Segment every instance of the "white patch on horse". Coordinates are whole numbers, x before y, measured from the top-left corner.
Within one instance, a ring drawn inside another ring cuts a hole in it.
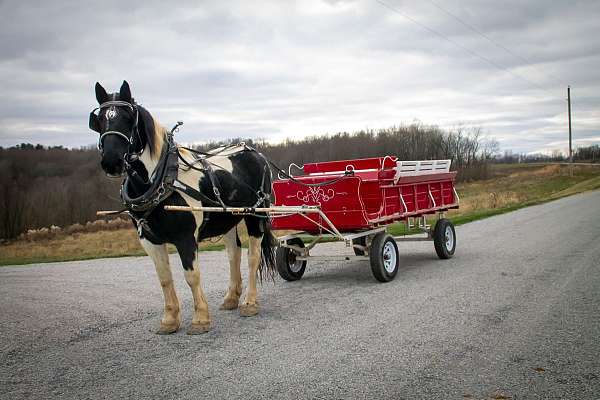
[[[210,162],[227,171],[231,173],[233,172],[233,167],[229,156],[236,154],[243,150],[245,148],[245,144],[239,144],[234,146],[228,147],[222,146],[215,149],[208,150],[208,153],[217,154],[214,156],[209,158]]]
[[[193,211],[191,212],[194,217],[196,224],[196,229],[193,235],[197,238],[204,218],[203,211]],[[202,203],[197,200],[184,193],[180,192],[179,193],[187,204],[188,206],[193,207],[198,207],[198,208],[202,207]]]
[[[221,169],[231,173],[233,172],[233,166],[228,156],[224,156],[218,155],[220,156],[216,156],[208,158],[208,159],[212,165],[213,164],[215,170]]]
[[[163,317],[161,321],[161,326],[160,330],[166,333],[175,332],[179,327],[181,322],[180,317],[180,303],[174,286],[172,274],[169,262],[169,258],[166,245],[156,245],[145,239],[140,239],[141,245],[154,262],[156,272],[163,292],[165,304]]]
[[[139,158],[140,160],[144,165],[149,175],[150,177],[158,164],[159,158],[150,156],[150,150],[148,145],[146,145],[146,146]]]

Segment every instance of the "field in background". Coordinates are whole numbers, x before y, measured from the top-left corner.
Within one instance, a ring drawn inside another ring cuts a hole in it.
[[[574,166],[572,176],[568,165],[497,164],[492,166],[492,179],[458,184],[457,189],[461,199],[460,208],[449,213],[449,217],[458,224],[510,211],[527,206],[590,190],[600,189],[600,167],[592,166]],[[97,222],[96,227],[77,229],[66,229],[61,233],[43,232],[37,236],[32,234],[29,239],[23,238],[0,246],[0,265],[24,264],[42,262],[77,260],[93,258],[127,256],[144,254],[133,228],[125,228],[117,223],[112,229]],[[222,242],[217,240],[213,242],[208,241],[201,244],[201,250],[215,250],[223,248]],[[404,232],[403,225],[397,224],[390,229],[393,234],[400,234]],[[242,242],[247,236],[242,231]],[[96,230],[91,233],[85,230]]]
[[[587,191],[600,189],[600,166],[535,165],[521,164],[500,164],[493,166],[493,175],[491,179],[462,184],[457,187],[461,200],[461,208],[450,213],[451,218],[458,223],[464,223],[477,219],[510,211],[527,206],[538,204],[563,197]]]

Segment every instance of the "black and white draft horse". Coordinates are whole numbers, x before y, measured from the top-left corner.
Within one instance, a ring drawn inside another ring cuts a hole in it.
[[[202,287],[197,255],[198,242],[204,239],[223,235],[230,266],[230,281],[221,309],[230,310],[239,309],[240,316],[252,316],[258,314],[257,291],[257,280],[259,275],[272,276],[274,269],[271,232],[267,216],[263,214],[239,215],[222,212],[211,213],[165,211],[164,205],[202,206],[202,202],[180,191],[174,191],[171,195],[158,204],[148,215],[144,215],[144,224],[140,227],[139,219],[142,213],[129,212],[137,228],[141,244],[153,261],[164,295],[164,313],[157,334],[168,334],[176,332],[181,325],[180,304],[173,282],[166,244],[171,243],[176,247],[182,263],[186,280],[191,289],[194,303],[193,319],[188,334],[200,334],[208,331],[211,324],[208,305]],[[167,137],[168,131],[143,107],[133,100],[128,82],[124,81],[119,92],[110,94],[97,82],[95,88],[96,99],[100,105],[98,114],[90,114],[89,127],[100,134],[101,167],[109,177],[137,175],[137,179],[132,179],[128,188],[130,196],[140,195],[146,191],[168,142]],[[244,207],[255,202],[257,194],[262,190],[269,196],[271,187],[271,174],[266,160],[261,154],[243,144],[214,150],[209,162],[214,167],[212,180],[203,168],[188,168],[185,162],[179,165],[177,180],[214,199],[213,186],[215,177],[219,183],[221,200],[229,206]],[[241,254],[241,245],[237,230],[238,223],[244,220],[249,235],[248,252],[249,273],[247,288],[243,302],[239,304],[242,293],[242,279],[240,270]],[[179,157],[193,165],[198,156],[178,146]],[[268,206],[268,197],[262,206]]]

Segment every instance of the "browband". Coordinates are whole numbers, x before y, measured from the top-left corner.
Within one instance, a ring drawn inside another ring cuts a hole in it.
[[[134,106],[130,103],[125,101],[115,100],[111,100],[113,101],[108,101],[101,104],[100,103],[99,109],[115,106],[122,106],[130,108],[133,112]]]

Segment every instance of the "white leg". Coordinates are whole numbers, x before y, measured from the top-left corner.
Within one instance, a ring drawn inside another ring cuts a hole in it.
[[[197,258],[197,244],[194,236],[190,235],[189,237],[176,244],[177,249],[181,259],[184,270],[184,274],[186,281],[191,289],[194,302],[194,309],[192,323],[190,328],[187,333],[190,334],[199,334],[207,332],[210,328],[210,318],[208,306],[201,284],[201,277],[198,259]]]
[[[180,325],[180,304],[175,290],[167,252],[166,245],[155,245],[145,239],[139,239],[147,254],[151,257],[154,263],[158,278],[162,288],[165,301],[163,319],[162,317],[158,334],[167,334],[176,332]]]
[[[261,245],[262,237],[255,237],[249,236],[248,260],[249,266],[248,286],[243,304],[240,307],[240,315],[245,316],[252,316],[258,314],[258,307],[256,299],[257,297],[257,284],[258,270],[261,260]]]
[[[198,260],[196,259],[193,264],[194,266],[193,270],[185,270],[184,272],[185,278],[192,292],[194,303],[194,310],[192,324],[187,333],[190,334],[199,334],[207,332],[210,330],[210,318],[208,304],[202,289],[200,272]]]
[[[220,308],[222,309],[229,310],[238,309],[239,299],[242,293],[242,279],[240,270],[241,256],[241,248],[238,244],[237,227],[235,227],[228,232],[223,237],[228,255],[230,268],[230,274],[229,287],[224,299],[224,301]]]

